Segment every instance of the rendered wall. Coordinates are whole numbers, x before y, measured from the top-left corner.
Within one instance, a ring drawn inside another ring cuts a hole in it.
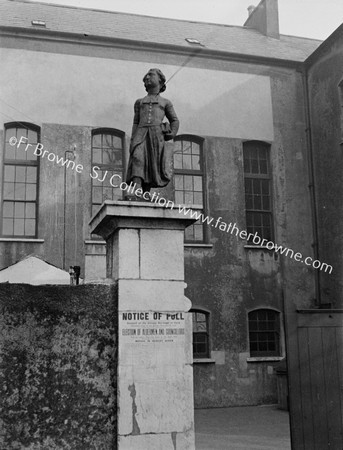
[[[116,338],[117,312],[114,287],[103,285],[99,286],[61,287],[56,286],[42,287],[2,284],[0,288],[0,304],[1,308],[0,323],[0,448],[8,450],[23,449],[52,449],[61,450],[82,448],[95,450],[116,448]]]
[[[70,54],[60,53],[46,44],[45,51],[1,48],[0,55],[5,70],[0,74],[0,84],[5,87],[3,94],[5,103],[1,123],[8,122],[8,116],[18,120],[30,121],[39,125],[43,123],[55,123],[79,126],[106,127],[114,127],[130,134],[133,120],[133,105],[135,100],[145,95],[142,79],[153,63],[157,64],[169,79],[184,61],[181,57],[179,62],[172,63],[174,58],[164,57],[164,61],[158,61],[159,56],[143,55],[146,60],[141,62],[133,51],[119,52],[114,49],[110,54],[104,49],[93,55],[90,48],[87,55],[74,54],[80,51],[75,45]],[[206,61],[201,67],[185,66],[170,82],[164,95],[173,101],[180,119],[180,133],[247,138],[253,129],[257,139],[273,139],[271,99],[269,78],[262,73],[237,72],[218,67],[215,71]],[[249,133],[245,125],[248,121]],[[20,71],[17,67],[20,60]]]
[[[314,287],[314,269],[283,255],[278,255],[265,249],[246,247],[246,242],[215,227],[210,227],[212,249],[186,248],[186,279],[188,286],[186,294],[192,301],[194,307],[202,307],[211,312],[212,358],[215,364],[195,364],[195,407],[205,407],[269,403],[277,402],[276,382],[274,369],[278,362],[269,360],[250,361],[247,316],[251,309],[269,307],[283,312],[283,301],[297,302],[299,307],[310,307],[315,296]],[[275,232],[275,242],[313,258],[310,198],[307,183],[307,151],[305,137],[306,126],[301,74],[282,70],[272,73],[272,90],[275,138],[271,146],[271,160],[273,176],[273,201]],[[207,180],[210,215],[227,223],[235,223],[240,230],[245,230],[244,185],[242,141],[233,139],[215,139],[207,138],[208,144],[206,148]],[[284,343],[281,354],[285,354]]]
[[[125,131],[126,156],[128,152],[133,114],[133,104],[136,98],[144,96],[142,77],[150,67],[159,66],[169,78],[184,62],[184,57],[179,56],[102,47],[95,48],[89,45],[66,44],[55,42],[3,38],[1,53],[4,69],[0,75],[4,91],[4,107],[0,125],[13,121],[32,122],[41,127],[41,141],[45,149],[63,158],[66,151],[75,150],[77,162],[84,166],[83,174],[77,174],[43,158],[40,159],[39,223],[38,242],[33,240],[26,242],[0,240],[0,268],[6,267],[29,254],[36,254],[61,268],[68,269],[69,265],[81,265],[81,275],[85,276],[85,254],[90,255],[88,267],[89,277],[94,278],[100,271],[93,272],[95,259],[98,267],[105,267],[99,262],[104,251],[84,242],[90,238],[88,225],[91,214],[91,130],[98,127],[110,127]],[[273,139],[273,128],[271,91],[269,75],[264,67],[194,58],[172,79],[165,94],[175,105],[181,124],[179,132],[200,135],[259,139],[269,141]],[[0,165],[4,153],[0,150]],[[16,64],[21,61],[20,71]]]
[[[313,157],[314,163],[314,182],[317,205],[319,253],[320,260],[333,266],[332,273],[321,271],[320,276],[321,303],[332,303],[334,308],[341,308],[343,295],[343,245],[342,238],[343,210],[342,206],[343,190],[342,176],[343,166],[342,151],[343,129],[342,107],[343,103],[343,87],[339,88],[343,75],[342,69],[343,61],[343,29],[341,26],[326,42],[321,51],[317,51],[315,57],[309,60],[308,69],[308,83]]]

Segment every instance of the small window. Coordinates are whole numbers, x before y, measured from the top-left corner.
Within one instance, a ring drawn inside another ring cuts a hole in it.
[[[46,22],[41,20],[33,20],[32,19],[31,24],[34,26],[46,28]]]
[[[185,38],[186,41],[190,44],[196,45],[204,47],[205,45],[201,43],[198,39],[192,38]]]
[[[3,168],[1,223],[1,235],[4,237],[20,237],[33,238],[37,236],[38,199],[39,159],[35,156],[34,151],[35,146],[39,143],[39,127],[32,124],[22,123],[14,123],[5,125],[5,142]],[[17,140],[17,144],[13,146],[9,143],[14,136]]]
[[[197,208],[202,209],[204,215],[204,176],[202,156],[202,144],[203,140],[200,138],[185,136],[179,136],[175,139],[174,146],[174,169],[175,203]],[[185,229],[185,242],[204,242],[204,225],[200,219],[195,223]]]
[[[118,130],[108,129],[100,129],[93,131],[92,139],[92,216],[98,211],[101,204],[106,200],[117,200],[122,198],[122,191],[118,185],[123,181],[124,154],[124,133]]]
[[[210,354],[209,341],[209,313],[201,310],[192,310],[193,332],[193,356],[195,359],[200,358],[209,358]]]
[[[249,312],[248,316],[249,333],[250,357],[276,356],[280,356],[280,313],[274,310],[268,309],[260,309]]]
[[[271,182],[271,173],[269,157],[270,148],[269,144],[257,141],[252,141],[243,143],[244,167],[245,189],[246,225],[248,234],[257,235],[268,241],[273,241],[272,201]]]

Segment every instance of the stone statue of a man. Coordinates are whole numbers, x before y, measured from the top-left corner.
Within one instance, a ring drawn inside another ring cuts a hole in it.
[[[176,136],[179,126],[179,121],[174,110],[172,103],[167,99],[160,96],[160,92],[164,92],[166,88],[166,78],[159,69],[153,68],[144,76],[143,81],[147,94],[144,98],[141,98],[136,101],[134,107],[134,116],[131,141],[130,146],[130,155],[126,179],[127,184],[131,182],[136,183],[136,189],[140,188],[145,192],[149,192],[151,188],[164,187],[169,183],[171,175],[168,169],[168,163],[165,150],[165,141],[171,140]],[[169,122],[162,122],[165,116]]]

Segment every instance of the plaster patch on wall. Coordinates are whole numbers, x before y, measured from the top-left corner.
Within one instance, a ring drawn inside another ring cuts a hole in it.
[[[212,359],[214,359],[216,364],[221,365],[225,365],[225,351],[212,351],[211,354]]]

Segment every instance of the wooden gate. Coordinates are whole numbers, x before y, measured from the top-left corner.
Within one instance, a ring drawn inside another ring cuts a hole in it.
[[[292,450],[343,450],[343,444],[343,335],[343,310],[300,310],[286,313],[286,331],[290,411]]]

